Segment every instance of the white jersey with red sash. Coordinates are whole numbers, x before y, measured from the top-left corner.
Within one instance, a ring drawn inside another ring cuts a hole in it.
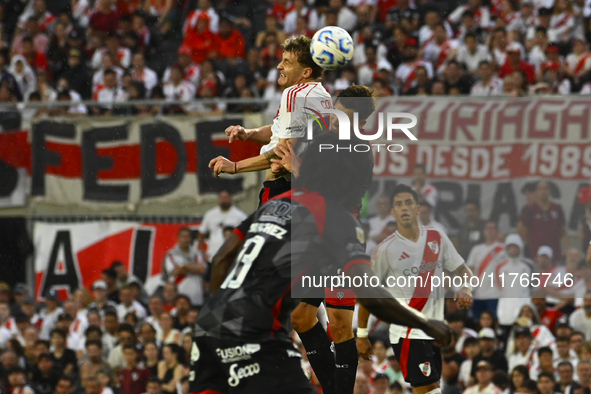
[[[582,74],[586,72],[591,69],[591,52],[586,52],[586,53],[579,55],[573,53],[568,55],[566,59],[566,64],[573,74],[577,76]]]
[[[422,227],[418,241],[414,242],[402,236],[398,231],[381,243],[376,249],[372,257],[374,268],[384,287],[400,302],[409,306],[423,313],[427,318],[440,320],[444,319],[444,291],[441,279],[444,268],[449,271],[454,271],[464,262],[445,233],[434,227],[427,226]],[[390,342],[396,344],[402,338],[431,340],[432,338],[419,329],[412,329],[404,326],[390,325]],[[431,289],[431,281],[434,276],[439,277],[433,289]]]
[[[473,295],[475,299],[498,299],[501,294],[500,290],[497,285],[497,281],[495,277],[495,264],[493,264],[497,255],[504,251],[504,244],[499,242],[488,245],[484,243],[474,246],[470,252],[466,264],[478,276],[480,285],[474,288]]]

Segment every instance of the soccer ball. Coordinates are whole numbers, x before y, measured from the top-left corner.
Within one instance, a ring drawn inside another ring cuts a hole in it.
[[[333,26],[328,26],[316,32],[311,41],[310,50],[314,62],[323,68],[329,70],[335,70],[343,67],[349,63],[353,57],[354,49],[353,40],[347,31],[339,27]]]

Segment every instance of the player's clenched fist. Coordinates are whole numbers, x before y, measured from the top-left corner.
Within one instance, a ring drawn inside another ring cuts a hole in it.
[[[246,131],[243,126],[237,125],[232,125],[225,130],[226,135],[229,136],[229,143],[231,143],[236,139],[243,141],[247,140],[248,136],[247,132]]]
[[[222,156],[218,156],[210,161],[209,167],[217,178],[221,173],[225,173],[234,174],[236,169],[235,163],[229,160]]]

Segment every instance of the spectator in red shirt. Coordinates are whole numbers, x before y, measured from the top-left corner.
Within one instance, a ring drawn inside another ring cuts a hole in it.
[[[279,63],[282,56],[282,49],[280,45],[277,40],[277,36],[275,32],[268,32],[265,41],[265,46],[261,53],[262,60],[263,64],[266,68],[270,68],[275,67]]]
[[[33,43],[32,37],[25,37],[22,41],[22,54],[26,59],[30,66],[35,70],[48,70],[47,59],[44,53],[39,52],[35,50]]]
[[[219,57],[226,60],[229,64],[235,64],[236,59],[245,59],[245,42],[241,33],[236,29],[231,21],[226,18],[221,18],[219,26],[219,32],[216,38]]]
[[[137,352],[133,345],[129,344],[123,346],[123,356],[127,366],[119,372],[119,378],[122,394],[142,394],[151,376],[151,374],[149,370],[143,367],[139,367],[137,364]]]
[[[541,181],[537,183],[536,192],[536,202],[526,207],[518,225],[518,230],[521,237],[529,244],[531,256],[536,256],[539,246],[547,245],[552,248],[555,258],[560,259],[562,255],[561,240],[566,246],[568,241],[565,226],[565,220],[563,211],[561,206],[550,201],[550,196],[551,192],[549,183],[545,181]]]
[[[217,40],[215,35],[209,30],[209,17],[204,11],[197,16],[196,28],[188,30],[185,38],[183,44],[192,48],[193,54],[193,59],[195,63],[199,64],[211,56],[215,51],[218,46],[216,45]]]
[[[120,17],[119,13],[116,8],[112,8],[112,0],[99,0],[96,11],[92,14],[90,18],[89,25],[93,30],[104,33],[113,33],[117,31],[119,18]]]
[[[268,11],[271,14],[276,18],[279,23],[283,23],[286,15],[293,10],[294,6],[293,2],[290,0],[278,0],[272,9]]]
[[[521,47],[516,43],[511,43],[506,47],[507,57],[504,64],[500,67],[499,72],[499,77],[502,78],[515,72],[516,71],[520,71],[524,73],[526,77],[529,84],[533,84],[536,82],[535,71],[534,67],[529,64],[521,59]]]
[[[532,296],[532,302],[536,308],[543,326],[544,325],[553,332],[558,321],[563,315],[563,313],[557,309],[551,308],[546,308],[546,295],[542,289],[537,289],[539,290],[535,290]]]

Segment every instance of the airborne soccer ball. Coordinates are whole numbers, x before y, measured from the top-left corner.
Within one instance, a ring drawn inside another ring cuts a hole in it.
[[[329,70],[335,70],[343,67],[349,63],[353,57],[354,49],[352,38],[347,31],[339,27],[333,26],[328,26],[316,32],[311,41],[310,51],[314,62],[323,68]]]

